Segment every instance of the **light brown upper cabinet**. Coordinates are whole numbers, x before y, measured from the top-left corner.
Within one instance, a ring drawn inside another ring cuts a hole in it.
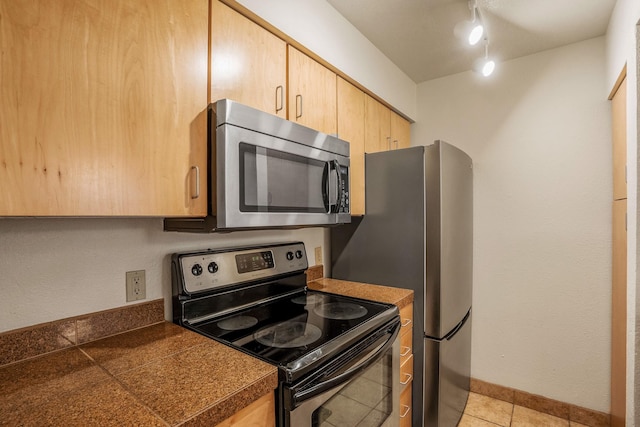
[[[310,57],[290,45],[288,45],[288,69],[289,73],[288,82],[288,119],[298,123],[330,135],[336,135],[337,131],[336,106],[336,74]]]
[[[390,132],[391,110],[370,96],[366,94],[365,101],[365,152],[370,153],[384,151],[388,151],[390,147],[391,130]]]
[[[365,215],[365,178],[364,169],[365,119],[365,93],[339,76],[337,82],[337,128],[339,138],[348,141],[350,145],[350,198],[352,215]]]
[[[611,100],[612,102],[613,154],[613,186],[614,200],[619,200],[627,197],[626,168],[627,157],[626,154],[626,96],[627,92],[626,87],[626,77],[621,83]]]
[[[98,3],[87,0],[52,1],[48,0],[0,0],[0,51],[0,185],[0,216],[193,216],[206,214],[206,132],[208,33],[208,0],[111,1]]]
[[[286,107],[287,51],[286,42],[265,29],[219,1],[213,0],[211,6],[211,86],[210,101],[214,102],[220,99],[227,98],[269,113],[286,118],[287,114]]]
[[[391,149],[407,148],[410,147],[410,122],[405,119],[401,116],[393,111],[391,111],[391,124],[390,128],[391,136]]]
[[[408,147],[410,146],[410,123],[405,119],[369,95],[366,95],[365,104],[365,152],[370,153]]]

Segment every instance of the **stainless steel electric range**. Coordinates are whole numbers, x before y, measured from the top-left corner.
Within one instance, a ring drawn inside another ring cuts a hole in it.
[[[279,378],[276,413],[278,426],[291,427],[314,426],[372,426],[394,426],[398,424],[399,343],[397,337],[400,326],[399,310],[393,305],[309,290],[306,285],[307,258],[304,243],[297,242],[248,247],[176,253],[172,255],[173,317],[178,324],[277,366]]]

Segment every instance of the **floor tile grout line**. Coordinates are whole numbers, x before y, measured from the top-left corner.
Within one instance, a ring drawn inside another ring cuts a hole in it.
[[[504,427],[499,424],[473,415],[463,413],[463,415],[467,415],[467,416],[484,422],[493,425],[500,427]]]
[[[513,421],[515,410],[515,401],[512,405],[511,415],[509,423],[509,427],[512,427]]]

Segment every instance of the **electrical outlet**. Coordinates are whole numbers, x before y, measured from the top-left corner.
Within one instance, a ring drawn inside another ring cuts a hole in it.
[[[141,300],[146,298],[146,283],[145,270],[140,270],[136,271],[132,271],[126,272],[126,302],[132,301]]]
[[[322,247],[316,247],[315,250],[315,264],[317,265],[321,265],[322,263]]]

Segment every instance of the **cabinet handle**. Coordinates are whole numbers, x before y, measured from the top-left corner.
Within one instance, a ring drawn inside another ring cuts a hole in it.
[[[403,418],[407,416],[411,409],[411,407],[406,405],[401,405],[404,409],[405,407],[404,413],[400,415],[400,418]]]
[[[388,151],[389,150],[393,149],[391,147],[391,138],[392,137],[388,136],[386,138],[387,140],[388,149],[387,147]]]
[[[398,139],[394,140],[395,149],[398,149],[398,140],[396,140]]]
[[[402,352],[400,354],[401,357],[403,357],[411,353],[411,347],[401,346]]]
[[[405,327],[411,324],[412,322],[412,320],[410,319],[405,319],[403,322],[402,320],[401,327]]]
[[[411,374],[406,373],[404,374],[406,379],[405,381],[400,381],[401,385],[405,385],[409,383],[412,379],[413,378]]]
[[[195,195],[190,196],[192,199],[196,199],[200,197],[200,180],[199,167],[197,166],[192,166],[191,168],[192,172],[194,169],[196,174],[195,189]]]
[[[284,106],[283,99],[283,86],[279,84],[276,88],[276,113],[277,113],[283,109],[283,104]],[[278,100],[279,98],[279,103],[280,107],[278,107]],[[279,92],[280,96],[278,98],[278,94]]]
[[[303,114],[302,95],[298,94],[297,96],[296,94],[296,119],[300,118]],[[299,104],[300,108],[298,110],[298,106]]]

